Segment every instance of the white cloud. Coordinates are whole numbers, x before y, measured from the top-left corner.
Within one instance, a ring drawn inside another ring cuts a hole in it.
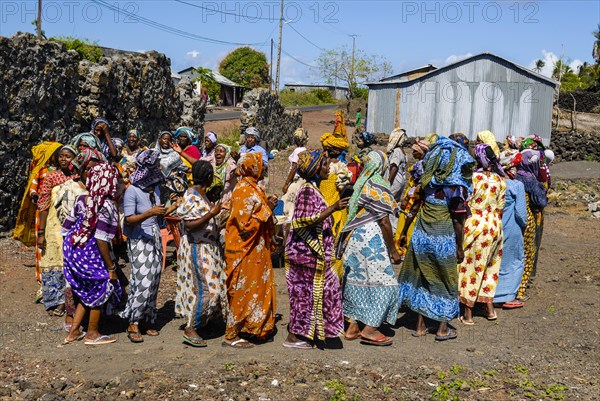
[[[195,59],[200,56],[200,52],[196,50],[191,50],[186,53],[186,56],[192,59]]]
[[[446,59],[439,67],[451,64],[465,59],[473,56],[473,54],[469,52],[463,55],[451,55],[448,57]]]
[[[540,72],[543,76],[551,77],[555,65],[559,58],[557,55],[550,51],[542,50],[543,57],[539,58],[544,62],[544,66]],[[583,63],[580,59],[576,59],[574,60],[567,60],[572,71],[577,72],[579,68]],[[537,59],[530,61],[528,68],[534,70]]]

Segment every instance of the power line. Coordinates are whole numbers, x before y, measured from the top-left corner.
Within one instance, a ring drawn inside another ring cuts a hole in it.
[[[290,22],[289,24],[285,24],[287,25],[292,29],[300,36],[306,41],[318,49],[322,51],[325,51],[325,49],[317,45],[306,37],[295,28],[293,26]]]
[[[304,62],[298,59],[283,49],[282,48],[282,53],[283,53],[292,59],[301,64],[311,68],[315,68],[318,66],[311,65]]]
[[[233,12],[222,11],[217,9],[203,6],[197,4],[189,3],[185,1],[179,0],[173,0],[176,2],[188,5],[189,6],[201,9],[208,11],[231,16],[239,17],[251,20],[266,20],[274,22],[278,20],[275,18],[268,18],[256,16],[250,16],[242,14],[238,14]]]
[[[160,23],[137,15],[110,4],[102,0],[90,0],[94,3],[111,10],[125,15],[138,21],[141,23],[149,26],[178,36],[196,40],[208,43],[244,46],[257,46],[261,44],[261,42],[253,43],[247,43],[233,42],[206,37],[188,32],[177,29]]]

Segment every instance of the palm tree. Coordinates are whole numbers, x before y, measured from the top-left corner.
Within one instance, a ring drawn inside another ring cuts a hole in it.
[[[595,39],[593,47],[592,57],[596,60],[596,62],[600,64],[600,22],[598,25],[598,29],[592,33]]]
[[[543,68],[544,68],[545,64],[545,63],[543,60],[539,59],[537,61],[536,59],[534,71],[540,73]]]

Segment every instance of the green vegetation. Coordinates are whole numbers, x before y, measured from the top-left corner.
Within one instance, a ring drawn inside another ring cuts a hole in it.
[[[584,157],[585,162],[586,161],[597,161],[597,157],[596,159],[595,155],[589,154]]]
[[[253,88],[268,87],[269,83],[269,70],[266,55],[249,47],[240,47],[231,52],[220,62],[219,71],[225,77],[235,82],[244,86]]]
[[[527,374],[529,374],[529,371],[525,366],[518,364],[515,365],[515,370],[520,373]]]
[[[225,363],[224,365],[224,369],[227,371],[232,371],[235,367],[236,366],[232,363]]]
[[[455,375],[458,375],[465,367],[461,365],[455,364],[454,364],[450,367],[450,371]]]
[[[346,390],[344,384],[339,381],[336,379],[337,380],[332,380],[325,383],[326,388],[334,390],[334,391],[333,395],[328,399],[331,401],[344,401],[347,399],[346,396]]]
[[[284,89],[279,94],[279,99],[282,105],[287,106],[304,106],[328,104],[335,104],[335,102],[328,90],[320,89],[315,89],[305,93],[301,93]]]
[[[219,143],[227,145],[231,147],[232,151],[237,151],[240,147],[240,137],[241,133],[239,124],[232,123],[222,131],[223,132],[218,133],[218,141]]]
[[[202,87],[206,88],[208,94],[211,100],[212,104],[219,104],[221,91],[221,87],[219,83],[217,83],[210,69],[201,67],[197,67],[196,71],[198,75],[197,77],[193,79],[193,82],[200,81]]]
[[[493,370],[485,370],[484,369],[483,374],[487,376],[492,376],[492,377],[498,374],[499,372],[497,370],[491,369]]]
[[[461,401],[458,395],[454,394],[454,390],[459,390],[465,383],[465,381],[460,379],[456,379],[451,382],[446,384],[442,384],[438,385],[431,395],[430,400],[433,401]]]
[[[81,59],[87,60],[91,61],[95,63],[99,61],[102,56],[102,52],[100,48],[97,44],[97,42],[92,42],[87,39],[80,39],[69,36],[63,36],[59,37],[54,37],[49,40],[65,44],[68,50],[74,50],[80,55]]]

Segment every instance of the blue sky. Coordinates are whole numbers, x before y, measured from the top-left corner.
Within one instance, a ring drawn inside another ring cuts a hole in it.
[[[549,74],[552,62],[562,55],[575,67],[583,62],[592,63],[592,34],[600,20],[600,1],[590,1],[305,1],[285,0],[283,43],[281,82],[317,83],[321,80],[317,71],[309,67],[322,50],[353,44],[350,35],[356,35],[356,47],[368,53],[386,56],[396,73],[430,63],[440,66],[472,54],[488,51],[530,68],[536,59],[546,59],[545,73]],[[43,28],[48,36],[68,35],[93,40],[104,46],[140,51],[156,50],[170,57],[173,70],[178,71],[190,66],[201,66],[216,69],[220,60],[238,45],[214,42],[249,43],[269,56],[271,37],[277,44],[279,8],[278,0],[240,1],[150,0],[138,1],[95,0],[73,1],[43,0]],[[31,23],[36,17],[36,1],[0,0],[0,36],[11,36],[18,31],[34,32]],[[176,29],[178,34],[165,31]]]

